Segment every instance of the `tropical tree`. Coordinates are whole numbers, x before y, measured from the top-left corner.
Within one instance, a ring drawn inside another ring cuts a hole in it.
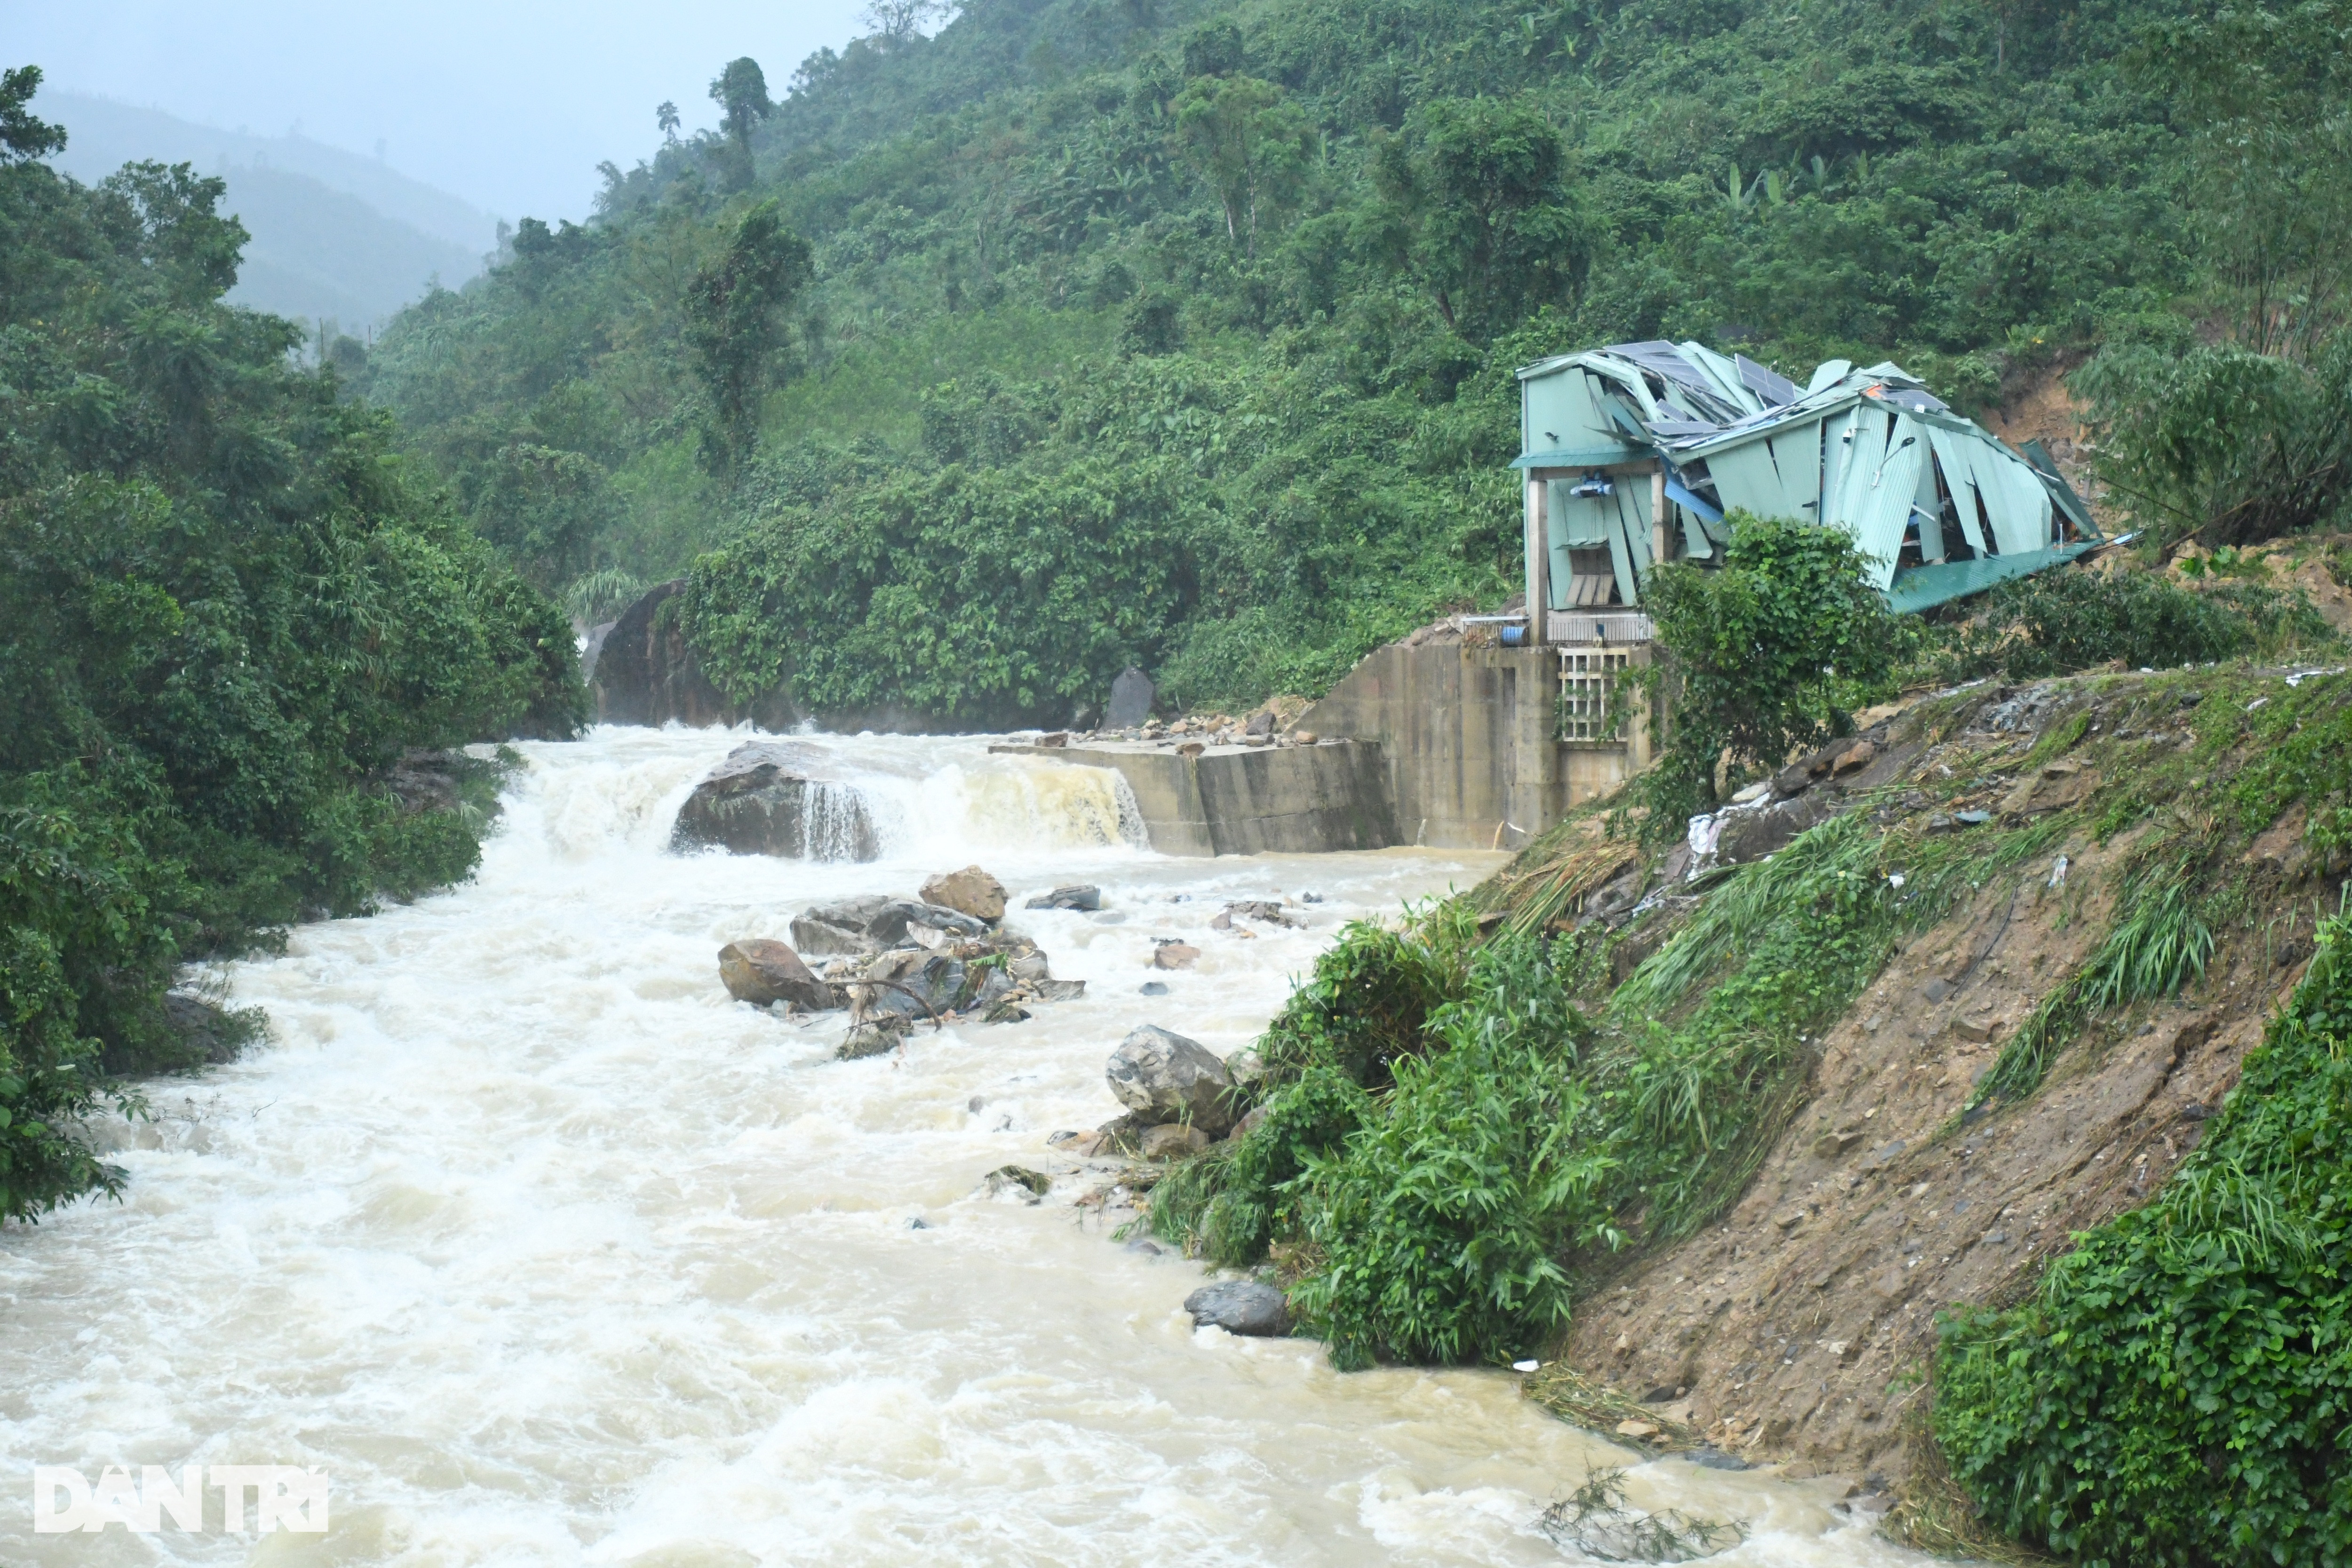
[[[1373,153],[1376,199],[1368,215],[1368,241],[1392,267],[1425,287],[1449,328],[1478,340],[1517,322],[1544,304],[1567,301],[1579,290],[1591,262],[1595,226],[1572,200],[1566,187],[1566,157],[1558,133],[1536,105],[1523,100],[1478,98],[1435,100],[1419,113],[1412,135],[1383,139]]]
[[[739,189],[748,187],[754,176],[751,139],[752,127],[773,113],[775,107],[769,96],[763,74],[757,62],[748,56],[730,61],[710,84],[708,96],[723,109],[720,129],[730,139],[736,153],[736,181]]]
[[[737,474],[755,446],[760,402],[775,383],[782,353],[788,343],[787,309],[812,279],[811,252],[805,242],[784,226],[779,205],[772,198],[746,211],[719,254],[697,271],[685,294],[686,335],[713,407],[713,422],[705,447],[706,460],[716,473]]]
[[[1270,216],[1295,200],[1313,159],[1318,138],[1303,114],[1276,84],[1253,78],[1202,76],[1191,81],[1170,106],[1181,154],[1216,189],[1230,239],[1255,258],[1262,216]]]

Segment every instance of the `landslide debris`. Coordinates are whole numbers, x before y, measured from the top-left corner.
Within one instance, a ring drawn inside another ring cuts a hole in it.
[[[1973,868],[1946,913],[1895,939],[1884,963],[1831,1026],[1801,1039],[1801,1060],[1736,1196],[1695,1233],[1580,1259],[1579,1296],[1562,1354],[1586,1405],[1594,1381],[1655,1415],[1662,1443],[1703,1441],[1732,1455],[1904,1484],[1936,1473],[1923,1423],[1939,1312],[2018,1300],[2074,1234],[2147,1200],[2192,1149],[2310,956],[2315,922],[2342,895],[2344,852],[2314,847],[2308,834],[2331,727],[2344,727],[2352,685],[2334,672],[2241,669],[2102,673],[2014,687],[1987,683],[1916,702],[1786,771],[1653,865],[1601,837],[1597,815],[1566,824],[1479,893],[1493,917],[1597,942],[1600,997],[1657,963],[1704,902],[1759,875],[1808,827],[1857,817],[1880,839],[1886,882],[1902,878],[1903,847],[1963,847]]]

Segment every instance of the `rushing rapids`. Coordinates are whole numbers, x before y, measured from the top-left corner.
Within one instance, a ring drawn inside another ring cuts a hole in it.
[[[1633,1500],[1740,1522],[1748,1535],[1722,1563],[1853,1563],[1911,1561],[1829,1506],[1838,1489],[1639,1458],[1546,1416],[1496,1372],[1392,1369],[1340,1376],[1309,1341],[1244,1341],[1192,1328],[1178,1303],[1202,1278],[1195,1264],[1117,1246],[1071,1206],[990,1202],[974,1194],[982,1174],[1012,1160],[1046,1166],[1045,1134],[1111,1116],[1105,1054],[1136,1023],[1167,1023],[1225,1054],[1247,1043],[1339,924],[1482,876],[1496,858],[1413,851],[1209,861],[1161,858],[1138,846],[1113,773],[989,753],[981,741],[819,737],[877,826],[881,858],[863,864],[667,851],[678,803],[741,734],[606,728],[579,744],[530,746],[476,881],[377,917],[299,929],[283,954],[230,965],[216,977],[236,1004],[268,1008],[270,1037],[233,1067],[149,1086],[152,1120],[117,1131],[127,1195],[0,1235],[0,1290],[7,1301],[0,1426],[20,1478],[0,1508],[0,1560],[22,1563],[569,1564],[741,1568],[753,1563],[1554,1563],[1564,1558],[1536,1521],[1598,1466],[1626,1465]],[[919,1032],[900,1056],[832,1061],[843,1019],[784,1020],[729,1001],[712,955],[730,939],[779,934],[805,903],[862,891],[911,893],[926,874],[979,859],[1013,889],[1015,921],[1088,990],[1023,1024]],[[319,1466],[331,1478],[326,1536],[226,1534],[214,1492],[203,1532],[33,1534],[27,1467]],[[1243,940],[1208,928],[1225,900],[1318,891],[1306,928]],[[1195,942],[1205,956],[1159,997],[1140,994],[1155,935]],[[1105,888],[1101,912],[1020,910],[1027,894],[1075,880]]]

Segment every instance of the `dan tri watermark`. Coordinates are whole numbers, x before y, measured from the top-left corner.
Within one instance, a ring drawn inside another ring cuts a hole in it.
[[[127,1467],[108,1467],[94,1484],[78,1468],[33,1466],[35,1533],[101,1532],[117,1523],[140,1535],[162,1531],[167,1517],[179,1531],[206,1531],[205,1490],[216,1490],[221,1498],[218,1530],[242,1533],[250,1498],[257,1531],[325,1532],[329,1526],[329,1476],[321,1469],[289,1466],[214,1465],[208,1468],[193,1464],[184,1467],[175,1479],[165,1467],[143,1466],[135,1483]]]

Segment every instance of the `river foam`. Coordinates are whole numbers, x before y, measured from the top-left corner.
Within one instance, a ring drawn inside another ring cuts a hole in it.
[[[1533,1521],[1597,1465],[1630,1464],[1633,1499],[1742,1520],[1752,1534],[1721,1562],[1790,1564],[1912,1562],[1831,1510],[1828,1489],[1650,1463],[1543,1415],[1499,1373],[1392,1369],[1340,1376],[1307,1341],[1244,1341],[1192,1327],[1179,1307],[1199,1268],[1121,1248],[1064,1204],[1027,1207],[974,1196],[980,1176],[1009,1160],[1045,1164],[1044,1136],[1114,1115],[1102,1061],[1135,1024],[1161,1022],[1226,1053],[1248,1042],[1339,924],[1486,875],[1496,857],[1426,851],[1184,861],[1141,849],[1116,774],[989,752],[981,740],[824,737],[887,823],[882,862],[835,865],[665,852],[671,818],[695,779],[743,737],[729,732],[602,729],[580,743],[531,745],[474,882],[373,918],[302,927],[283,953],[224,968],[232,1000],[268,1009],[270,1039],[227,1068],[149,1086],[154,1120],[121,1132],[126,1202],[85,1205],[0,1237],[0,1432],[17,1465],[298,1464],[330,1473],[330,1533],[244,1538],[215,1531],[33,1535],[27,1488],[0,1492],[0,1560],[46,1564],[251,1563],[746,1568],[751,1564],[1559,1563]],[[912,892],[925,875],[978,859],[1016,893],[1014,918],[1088,994],[1019,1025],[918,1032],[901,1056],[835,1063],[837,1017],[807,1028],[732,1003],[717,982],[715,950],[733,938],[776,934],[809,901],[859,891]],[[1307,930],[1243,939],[1207,927],[1226,900],[1317,891]],[[1156,999],[1140,995],[1154,937],[1191,940],[1204,956]],[[1021,896],[1080,879],[1104,886],[1104,912],[1017,911]]]

